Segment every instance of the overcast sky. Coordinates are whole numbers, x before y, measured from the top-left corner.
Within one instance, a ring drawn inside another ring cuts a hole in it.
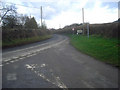
[[[66,25],[69,25],[75,23],[82,23],[82,8],[84,8],[85,16],[85,22],[94,23],[106,23],[116,21],[118,18],[118,1],[120,0],[4,0],[1,2],[8,2],[13,3],[18,5],[16,5],[17,9],[17,12],[20,14],[27,14],[29,16],[34,16],[38,23],[40,23],[40,6],[44,7],[43,8],[43,18],[45,22],[46,23],[48,28],[56,28],[56,29],[60,27],[62,28],[63,27]],[[31,7],[37,7],[35,8],[29,8]],[[20,6],[20,5],[24,5],[25,6]],[[24,7],[27,6],[29,7]]]

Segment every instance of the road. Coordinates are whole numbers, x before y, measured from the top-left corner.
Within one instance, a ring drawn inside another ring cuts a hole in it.
[[[3,60],[2,65],[0,65],[1,68],[2,66],[2,87],[5,88],[56,88],[62,88],[66,89],[71,88],[118,88],[118,69],[102,62],[82,53],[78,51],[73,47],[70,45],[68,37],[60,35],[54,35],[52,38],[44,41],[18,47],[6,49],[3,50],[3,54],[2,58]]]

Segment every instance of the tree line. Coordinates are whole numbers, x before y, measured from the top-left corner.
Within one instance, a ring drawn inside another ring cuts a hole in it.
[[[42,26],[39,26],[36,21],[34,17],[29,16],[21,14],[18,14],[17,12],[17,8],[13,5],[8,6],[8,5],[3,4],[1,9],[0,9],[2,13],[0,15],[2,23],[2,28],[3,30],[8,29],[22,29],[20,28],[25,29],[35,29],[42,28],[47,29],[47,27],[45,23],[42,24]]]
[[[89,24],[89,34],[92,35],[96,35],[109,38],[117,38],[118,40],[119,34],[118,36],[119,30],[120,29],[118,29],[120,25],[120,22],[118,21],[116,22],[109,23],[97,24]],[[73,25],[65,26],[64,28],[54,31],[55,33],[66,34],[74,34],[72,33],[76,34],[77,32],[77,30],[83,30],[83,25],[81,24],[71,24]],[[85,23],[84,26],[84,35],[87,35],[87,23]],[[74,28],[74,31],[71,29]]]
[[[0,12],[1,10],[0,17],[0,27],[2,27],[2,32],[0,29],[0,33],[2,36],[2,46],[3,48],[16,46],[25,44],[35,42],[46,39],[50,38],[52,33],[48,30],[46,25],[43,21],[42,26],[39,26],[37,22],[36,21],[35,17],[25,15],[17,13],[17,8],[13,5],[8,5],[10,6],[3,4],[0,3]]]

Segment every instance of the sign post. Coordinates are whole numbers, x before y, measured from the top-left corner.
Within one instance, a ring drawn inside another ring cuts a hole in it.
[[[77,30],[77,34],[82,34],[83,31],[81,30]]]
[[[73,33],[74,35],[74,28],[72,28]]]

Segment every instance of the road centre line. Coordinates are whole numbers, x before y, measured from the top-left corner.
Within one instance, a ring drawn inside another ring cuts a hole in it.
[[[7,54],[16,52],[23,51],[25,50],[34,48],[46,45],[48,44],[48,45],[54,42],[55,41],[50,41],[52,42],[44,43],[39,45],[26,48],[18,50],[7,52],[6,52],[2,54]],[[56,41],[59,42],[59,40]]]
[[[28,53],[17,57],[15,57],[8,59],[4,59],[3,62],[7,62],[9,61],[13,62],[10,60],[22,59],[32,56],[33,56],[40,52],[41,51],[51,48],[60,44],[66,41],[68,39],[66,39],[62,41],[49,46],[44,47],[39,49],[39,50],[31,52],[32,53]]]
[[[46,44],[43,44],[31,47],[18,50],[7,52],[2,54],[5,54],[17,52],[29,49],[35,48],[41,46],[48,44],[49,43],[44,43]]]
[[[60,80],[60,77],[56,77],[53,73],[53,76],[51,73],[51,76],[55,79],[51,80],[53,79],[47,77],[44,73],[40,72],[37,70],[35,69],[38,68],[40,69],[38,70],[43,69],[45,68],[38,67],[38,65],[31,64],[33,65],[31,65],[27,64],[25,65],[27,69],[29,69],[34,72],[34,73],[42,78],[47,81],[59,87],[59,88],[63,88],[63,90],[68,90],[66,85]],[[41,64],[40,66],[44,65],[45,64]],[[49,71],[49,70],[48,69],[48,71]]]

